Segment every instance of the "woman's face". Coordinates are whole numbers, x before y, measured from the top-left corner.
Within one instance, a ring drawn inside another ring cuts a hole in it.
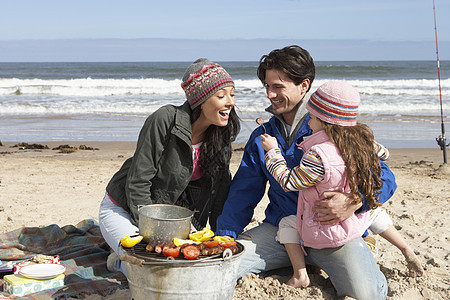
[[[200,118],[209,125],[214,125],[223,127],[227,125],[231,109],[234,107],[234,87],[230,86],[231,87],[226,87],[218,91],[204,102],[201,106],[201,113]]]

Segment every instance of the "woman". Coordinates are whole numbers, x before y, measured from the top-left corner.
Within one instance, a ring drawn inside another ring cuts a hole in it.
[[[195,61],[185,72],[181,86],[185,92],[187,100],[182,106],[165,105],[148,117],[140,133],[134,156],[128,159],[107,185],[105,196],[100,206],[99,217],[100,228],[103,236],[114,252],[108,259],[108,269],[125,272],[125,268],[116,255],[121,253],[118,240],[125,235],[134,235],[138,230],[138,208],[143,205],[156,204],[173,204],[183,206],[195,211],[193,222],[197,229],[203,228],[208,220],[212,230],[215,230],[217,218],[220,214],[228,194],[231,178],[229,163],[231,156],[231,145],[240,130],[239,120],[234,108],[234,82],[224,68],[204,58]]]

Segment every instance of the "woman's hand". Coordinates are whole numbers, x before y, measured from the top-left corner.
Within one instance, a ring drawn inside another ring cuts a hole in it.
[[[337,223],[346,219],[352,216],[356,210],[362,206],[362,203],[357,204],[353,204],[353,199],[350,193],[334,192],[325,192],[321,195],[320,199],[315,202],[315,206],[313,207],[313,211],[322,215],[313,220],[319,222],[323,225],[331,225]]]
[[[266,133],[261,135],[260,134],[261,142],[262,146],[264,150],[268,151],[274,148],[276,148],[278,147],[278,143],[275,137],[270,136],[270,135]]]

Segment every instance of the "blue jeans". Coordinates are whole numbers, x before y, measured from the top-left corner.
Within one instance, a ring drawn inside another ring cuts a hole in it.
[[[322,269],[326,272],[333,284],[339,297],[348,296],[358,299],[386,299],[388,288],[386,279],[380,270],[372,253],[365,243],[362,238],[358,238],[340,247],[332,248],[316,249],[305,247],[307,254],[305,258],[307,264],[314,265]],[[245,251],[242,256],[238,274],[238,279],[248,273],[259,273],[265,271],[291,266],[289,258],[284,246],[275,240],[275,238],[278,228],[269,223],[264,222],[256,227],[249,230],[241,234],[237,240],[244,245]]]

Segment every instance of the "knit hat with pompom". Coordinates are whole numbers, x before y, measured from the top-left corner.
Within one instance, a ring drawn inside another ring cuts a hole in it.
[[[234,87],[234,82],[228,72],[219,65],[205,58],[198,59],[187,68],[183,77],[181,85],[185,93],[187,99],[192,109],[193,109],[200,105],[219,90],[225,87],[232,86]]]

